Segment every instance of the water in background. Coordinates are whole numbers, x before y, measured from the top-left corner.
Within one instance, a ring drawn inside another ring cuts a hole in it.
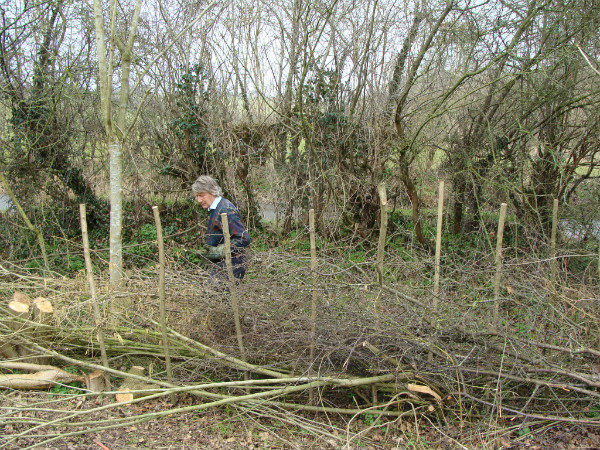
[[[4,212],[9,210],[9,209],[13,208],[13,205],[9,195],[5,194],[0,194],[0,212]]]
[[[566,238],[576,240],[582,240],[585,238],[593,238],[600,239],[600,220],[593,220],[587,225],[574,220],[559,220],[559,227]]]

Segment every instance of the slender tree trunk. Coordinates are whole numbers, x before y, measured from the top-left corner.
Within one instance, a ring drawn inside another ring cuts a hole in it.
[[[411,29],[398,56],[389,92],[391,96],[397,96],[397,101],[393,121],[401,148],[399,156],[400,177],[412,202],[412,217],[415,228],[415,235],[418,241],[424,246],[429,247],[429,243],[423,234],[419,215],[420,203],[418,193],[409,171],[410,162],[406,154],[410,149],[406,139],[403,123],[404,108],[410,92],[416,82],[417,74],[425,55],[430,48],[445,19],[454,7],[453,1],[448,1],[445,8],[431,28],[414,61],[407,73],[406,81],[400,91],[398,83],[406,61],[407,54],[405,54],[411,41],[411,34],[415,34],[421,21],[419,17],[415,16]],[[417,7],[416,15],[421,14]]]
[[[115,287],[119,285],[122,275],[123,260],[122,255],[122,215],[123,217],[122,205],[122,144],[118,139],[114,142],[109,144],[110,192],[109,198],[111,207],[110,212],[110,245],[109,268],[110,282],[111,286]]]
[[[406,36],[401,50],[396,57],[392,79],[390,82],[389,90],[388,105],[386,111],[386,120],[391,120],[392,116],[396,107],[397,96],[400,86],[400,80],[404,71],[410,48],[416,37],[419,27],[419,26],[423,19],[423,15],[420,10],[420,5],[418,5],[415,10],[412,24],[409,32]]]
[[[133,46],[138,24],[141,7],[141,0],[137,0],[133,14],[127,42],[123,43],[116,34],[116,16],[117,4],[116,0],[111,0],[110,7],[110,26],[111,30],[109,51],[107,62],[102,4],[101,0],[94,0],[94,9],[96,40],[98,59],[100,92],[102,115],[107,136],[107,143],[109,151],[110,185],[110,200],[111,204],[110,221],[110,258],[109,262],[110,282],[113,288],[118,287],[121,281],[123,264],[122,253],[122,164],[123,147],[127,133],[125,121],[127,108],[129,101],[130,86],[129,81]],[[112,119],[111,97],[112,91],[113,61],[117,48],[121,56],[121,77],[119,101],[115,123]]]
[[[293,82],[298,64],[299,56],[299,36],[301,8],[301,0],[295,0],[292,13],[292,29],[289,38],[290,51],[289,52],[289,67],[285,85],[285,89],[283,93],[282,113],[284,124],[280,137],[280,154],[281,162],[285,162],[287,156],[288,144],[290,138],[290,134],[289,130],[293,129],[292,124],[292,116]]]
[[[412,218],[415,230],[415,236],[420,244],[427,248],[431,245],[424,235],[421,224],[419,212],[420,210],[420,202],[417,189],[409,173],[409,168],[408,163],[401,163],[400,172],[400,178],[411,200],[412,214]]]

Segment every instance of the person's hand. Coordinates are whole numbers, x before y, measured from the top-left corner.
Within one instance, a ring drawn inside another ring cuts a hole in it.
[[[205,245],[206,250],[207,248],[206,258],[207,258],[213,261],[217,261],[223,258],[225,254],[224,248],[224,244],[221,244],[217,246],[211,246]]]

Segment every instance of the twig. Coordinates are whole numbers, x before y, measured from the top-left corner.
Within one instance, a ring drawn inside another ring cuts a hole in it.
[[[104,450],[111,450],[111,449],[103,444],[99,441],[94,441],[94,443]]]

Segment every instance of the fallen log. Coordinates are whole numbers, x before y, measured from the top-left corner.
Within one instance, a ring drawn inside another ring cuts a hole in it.
[[[0,361],[0,368],[12,370],[17,370],[31,372],[37,372],[47,370],[54,370],[58,368],[50,365],[44,365],[32,363],[25,362],[11,361]]]
[[[30,374],[0,374],[0,388],[6,388],[22,390],[38,390],[50,388],[57,384],[65,384],[77,381],[83,381],[83,378],[77,375],[69,373],[57,368],[49,370],[44,370]]]

